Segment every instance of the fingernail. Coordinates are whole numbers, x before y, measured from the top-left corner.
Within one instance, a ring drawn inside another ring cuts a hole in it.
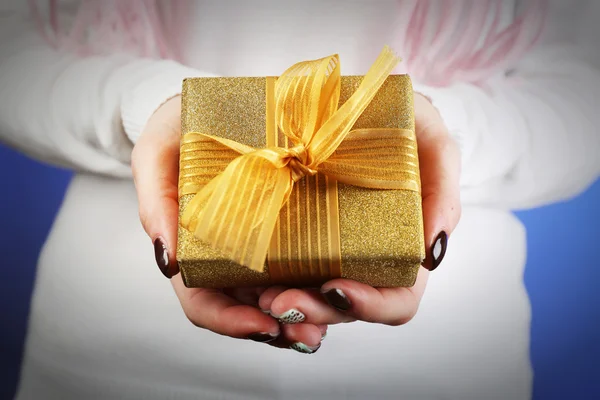
[[[272,313],[271,315],[275,318],[281,323],[288,324],[294,324],[303,322],[306,318],[304,314],[296,309],[294,308],[289,310],[278,316]]]
[[[266,332],[259,332],[257,333],[253,333],[249,335],[248,334],[248,339],[258,342],[265,343],[270,342],[276,339],[279,335],[279,333],[275,334]]]
[[[301,342],[295,342],[289,347],[292,349],[305,354],[312,354],[316,352],[321,346],[321,344],[320,344],[316,346],[308,346],[305,344]]]
[[[154,242],[154,247],[156,263],[164,276],[170,279],[172,276],[169,266],[169,259],[167,247],[162,238],[157,238]]]
[[[323,341],[327,336],[327,332],[326,332],[322,334],[321,341]]]
[[[445,231],[441,231],[437,237],[431,249],[431,256],[432,260],[430,272],[434,270],[439,266],[443,259],[446,253],[447,246],[448,240],[448,236]]]
[[[335,289],[330,289],[322,292],[322,294],[329,304],[335,308],[341,311],[347,311],[351,306],[351,302],[347,297],[342,290],[333,288]]]

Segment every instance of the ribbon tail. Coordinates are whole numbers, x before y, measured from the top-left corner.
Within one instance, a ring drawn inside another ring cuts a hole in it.
[[[288,168],[276,168],[270,161],[254,154],[247,154],[234,160],[218,178],[218,182],[208,185],[197,195],[205,204],[199,214],[195,228],[195,236],[221,252],[236,263],[260,272],[264,270],[265,261],[270,242],[281,207],[289,196],[293,185]]]
[[[356,91],[320,128],[314,135],[308,147],[311,158],[309,167],[316,167],[329,158],[344,139],[351,129],[354,124],[369,104],[394,68],[400,60],[387,46],[382,51],[377,59],[365,76]]]

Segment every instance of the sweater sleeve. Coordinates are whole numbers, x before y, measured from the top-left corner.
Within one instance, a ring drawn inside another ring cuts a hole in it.
[[[414,89],[429,97],[440,112],[452,135],[456,138],[462,153],[461,195],[464,203],[515,209],[534,207],[570,198],[586,189],[600,175],[600,114],[597,109],[600,99],[600,53],[593,42],[600,32],[593,18],[585,18],[585,14],[596,15],[582,3],[580,10],[582,15],[569,22],[562,19],[561,10],[551,9],[555,14],[550,16],[547,39],[517,65],[515,69],[480,85],[457,83],[449,87],[437,88],[416,84]],[[598,3],[588,2],[588,8],[598,7]],[[568,35],[564,32],[566,27],[570,28]]]
[[[151,114],[165,101],[180,92],[182,80],[190,76],[202,76],[201,72],[172,61],[141,58],[126,54],[116,54],[104,56],[82,57],[53,49],[46,44],[34,27],[24,2],[11,1],[11,5],[0,5],[0,134],[0,140],[25,153],[46,162],[80,170],[115,176],[130,176],[130,156],[133,145]]]

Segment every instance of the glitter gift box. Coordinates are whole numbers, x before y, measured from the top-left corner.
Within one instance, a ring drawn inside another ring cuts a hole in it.
[[[328,280],[338,277],[353,279],[376,287],[412,286],[425,255],[417,148],[414,133],[413,93],[410,78],[406,75],[390,75],[354,125],[353,129],[374,128],[395,128],[410,131],[403,153],[399,155],[410,168],[420,190],[384,190],[364,188],[338,182],[335,194],[325,196],[327,179],[319,174],[298,182],[287,202],[299,210],[311,206],[309,214],[290,211],[289,207],[283,206],[277,225],[279,230],[268,252],[285,253],[285,262],[271,263],[266,260],[264,271],[259,272],[237,264],[195,237],[192,233],[180,226],[178,233],[177,259],[184,283],[189,287],[221,288],[276,284],[317,287]],[[266,104],[268,78],[263,77],[239,78],[188,78],[183,82],[182,103],[182,133],[199,132],[228,139],[257,148],[264,148],[267,144],[266,134],[268,114]],[[180,186],[190,170],[209,177],[215,176],[220,172],[201,158],[186,157],[186,144],[182,141]],[[326,219],[313,198],[320,198],[330,206],[333,201],[339,215],[335,222],[339,225],[339,240],[333,243],[325,228]],[[341,76],[340,105],[357,90],[362,76]],[[340,260],[333,262],[319,258],[323,246],[339,246]],[[180,216],[194,195],[179,192]],[[284,232],[293,227],[300,240],[288,240]]]

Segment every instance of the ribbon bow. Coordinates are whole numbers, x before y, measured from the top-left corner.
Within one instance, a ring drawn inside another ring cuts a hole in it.
[[[371,101],[399,60],[389,48],[385,47],[352,96],[338,109],[340,94],[340,64],[338,55],[297,63],[284,72],[275,82],[274,95],[274,119],[278,128],[294,146],[288,148],[272,146],[258,150],[228,139],[199,133],[185,134],[183,142],[190,141],[222,154],[234,152],[237,156],[223,171],[199,190],[182,215],[181,226],[195,232],[196,237],[222,252],[235,262],[257,271],[262,271],[279,212],[289,197],[294,184],[304,177],[320,173],[344,183],[375,189],[407,189],[420,190],[415,185],[407,187],[406,171],[401,168],[398,156],[403,145],[400,140],[408,133],[398,129],[360,129],[351,131],[353,125]]]

